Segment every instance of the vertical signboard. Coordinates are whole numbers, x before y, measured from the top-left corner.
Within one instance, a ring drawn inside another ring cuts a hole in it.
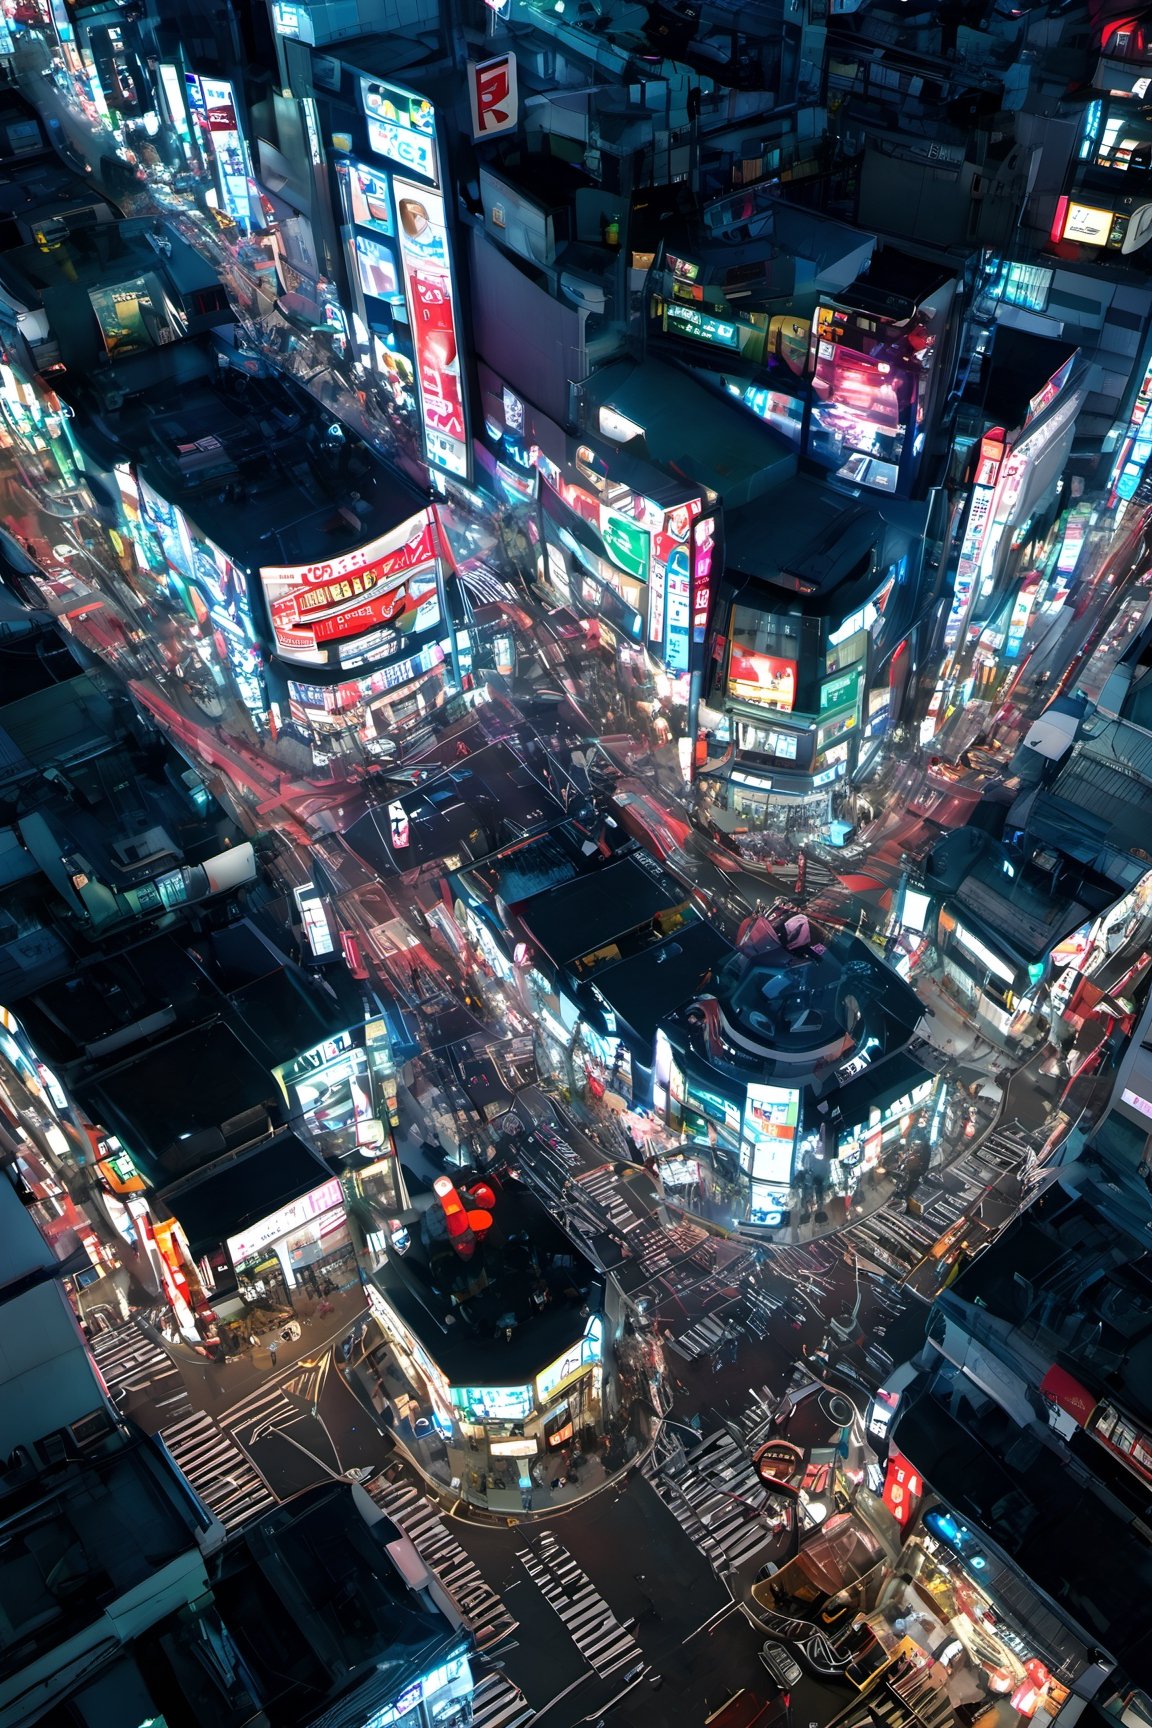
[[[237,119],[233,86],[226,81],[186,74],[186,83],[190,107],[207,136],[207,146],[214,165],[222,210],[246,232],[252,227],[252,208],[250,190],[251,169],[244,140]]]
[[[369,145],[373,153],[398,166],[405,172],[439,185],[435,131],[435,113],[432,105],[424,98],[374,78],[364,77],[361,81],[361,97],[366,115]]]
[[[694,646],[701,647],[705,641],[711,606],[713,561],[715,542],[715,520],[711,517],[701,517],[695,522],[693,530],[694,553],[692,609],[692,640]]]
[[[469,470],[461,365],[443,198],[437,191],[398,179],[394,179],[398,236],[413,343],[423,431],[425,459],[430,465],[466,480]]]
[[[514,54],[508,53],[480,64],[468,62],[468,79],[473,135],[477,140],[498,135],[515,129],[518,121],[518,98],[516,58]]]

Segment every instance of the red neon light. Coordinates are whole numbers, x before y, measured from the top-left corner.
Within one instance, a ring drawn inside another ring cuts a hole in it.
[[[1065,224],[1066,224],[1069,201],[1068,196],[1063,196],[1058,199],[1050,235],[1051,242],[1059,243],[1063,238]]]

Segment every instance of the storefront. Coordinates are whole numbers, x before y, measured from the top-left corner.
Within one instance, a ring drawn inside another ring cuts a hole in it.
[[[913,1671],[924,1676],[972,1721],[993,1726],[1056,1718],[1069,1698],[1071,1681],[1088,1664],[1086,1651],[1071,1657],[1069,1631],[1060,1626],[1060,1653],[1048,1648],[1042,1627],[1052,1630],[1051,1611],[1019,1589],[1019,1577],[987,1550],[980,1535],[943,1506],[930,1506],[901,1550],[899,1571],[891,1578],[879,1610],[868,1619],[887,1661],[893,1662],[898,1644],[905,1645]],[[890,1459],[885,1494],[887,1505],[893,1466]],[[1034,1606],[1036,1626],[1029,1624]]]
[[[227,1240],[226,1245],[242,1296],[250,1302],[291,1302],[292,1292],[299,1290],[312,1295],[350,1286],[359,1281],[340,1181],[334,1177]]]
[[[348,1030],[281,1066],[276,1073],[288,1097],[300,1107],[316,1145],[326,1158],[376,1159],[383,1148],[391,1149],[391,1128],[398,1125],[396,1069],[385,1023],[378,1018]]]
[[[321,758],[349,743],[371,755],[394,754],[396,738],[410,733],[444,702],[451,665],[452,627],[443,587],[440,532],[430,506],[387,533],[331,560],[309,565],[261,568],[260,587],[268,624],[269,669],[280,724],[298,732]]]
[[[365,1360],[382,1382],[388,1377],[388,1355],[394,1356],[404,1382],[418,1391],[422,1391],[434,1425],[444,1439],[452,1438],[454,1430],[454,1394],[438,1365],[403,1321],[375,1282],[367,1280],[365,1290],[369,1309],[383,1336],[384,1342],[368,1349]]]

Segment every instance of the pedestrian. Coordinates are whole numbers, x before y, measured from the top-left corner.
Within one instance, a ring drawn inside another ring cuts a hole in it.
[[[277,1365],[279,1341],[275,1336],[269,1342],[268,1349],[272,1368],[275,1369]]]

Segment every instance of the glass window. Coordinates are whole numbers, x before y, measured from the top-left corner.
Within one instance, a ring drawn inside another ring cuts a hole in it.
[[[1040,266],[1001,260],[991,287],[991,294],[1002,303],[1038,313],[1045,311],[1054,271]]]

